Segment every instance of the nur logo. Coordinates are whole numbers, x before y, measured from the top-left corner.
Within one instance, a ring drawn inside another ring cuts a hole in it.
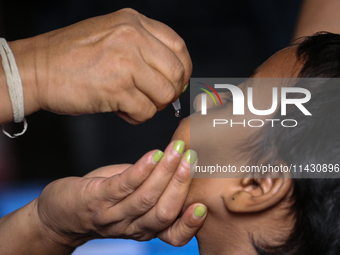
[[[207,113],[207,95],[208,94],[209,95],[212,99],[216,107],[217,105],[217,103],[214,97],[211,93],[211,92],[206,89],[199,87],[198,88],[207,93],[205,94],[202,94],[201,103],[201,108],[202,106],[201,113],[202,115],[206,115]],[[221,99],[219,95],[215,89],[209,85],[201,82],[196,82],[205,86],[211,90],[212,90],[219,100],[221,106],[222,106],[222,102]]]
[[[311,98],[311,92],[304,88],[292,87],[281,87],[281,115],[286,115],[286,109],[288,104],[293,104],[305,115],[313,115],[302,105],[308,102]],[[222,89],[227,89],[232,94],[233,102],[233,115],[244,115],[245,97],[242,90],[237,86],[229,84],[215,84],[214,87],[215,88],[203,83],[197,82],[203,85],[212,90],[219,100],[222,107],[222,102],[220,97],[214,88]],[[264,110],[259,110],[254,108],[253,101],[253,88],[248,86],[247,91],[247,105],[250,112],[256,115],[260,116],[269,115],[275,112],[277,108],[278,102],[278,88],[274,87],[272,89],[272,105],[270,109]],[[216,101],[211,92],[206,89],[200,87],[198,88],[207,93],[202,95],[201,100],[201,115],[206,115],[207,113],[207,94],[213,99],[216,107],[217,105]],[[302,98],[287,98],[287,93],[296,93],[303,94],[306,96]]]

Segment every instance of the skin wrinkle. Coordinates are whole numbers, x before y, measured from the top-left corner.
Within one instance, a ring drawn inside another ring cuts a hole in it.
[[[60,239],[60,237],[65,240],[65,243],[67,243],[72,240],[60,235],[60,233],[56,233],[58,232],[52,226],[52,228],[48,226],[41,220],[40,220],[41,218],[45,218],[49,220],[49,221],[53,223],[53,225],[57,225],[57,224],[54,220],[49,218],[45,213],[40,211],[40,215],[39,219],[39,223],[42,225],[44,230],[50,234],[48,234],[44,235],[48,240],[59,245],[60,245],[64,246],[65,244],[61,241],[55,241]],[[38,208],[38,200],[35,200],[34,202],[35,206],[33,207]],[[53,240],[56,238],[52,238],[56,236],[57,236],[56,240]],[[67,246],[70,248],[71,248],[71,246]],[[50,233],[52,232],[52,236]]]

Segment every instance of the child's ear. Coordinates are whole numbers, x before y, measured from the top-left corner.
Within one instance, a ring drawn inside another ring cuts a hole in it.
[[[224,198],[224,202],[229,211],[236,212],[256,212],[261,211],[273,206],[279,202],[288,195],[291,189],[292,182],[291,178],[283,175],[278,178],[276,174],[276,176],[274,179],[273,175],[269,174],[264,178],[240,178],[238,184],[237,182],[238,187],[234,191],[229,194],[225,194]]]

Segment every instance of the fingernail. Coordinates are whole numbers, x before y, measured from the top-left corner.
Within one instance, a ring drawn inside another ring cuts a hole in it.
[[[183,89],[182,92],[183,94],[185,92],[189,84],[186,84]]]
[[[164,154],[162,151],[159,150],[155,152],[153,156],[153,159],[157,162],[159,162],[162,157]]]
[[[194,211],[194,213],[196,216],[201,218],[202,217],[206,214],[207,208],[204,206],[197,206]]]
[[[175,142],[173,148],[174,149],[181,154],[182,153],[183,153],[185,146],[185,142],[180,140],[179,140]]]
[[[189,164],[193,164],[196,161],[197,157],[197,153],[193,150],[187,150],[187,152],[185,154],[184,158]]]

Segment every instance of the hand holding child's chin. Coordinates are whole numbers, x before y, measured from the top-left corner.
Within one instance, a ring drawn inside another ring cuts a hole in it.
[[[185,143],[181,142],[182,146],[181,150],[176,149],[176,142],[171,142],[163,154],[159,151],[152,151],[146,154],[134,165],[127,164],[107,166],[96,170],[83,177],[71,177],[58,180],[48,185],[36,201],[37,213],[46,235],[56,243],[70,247],[76,247],[94,238],[120,238],[144,241],[157,237],[170,244],[177,246],[182,246],[191,240],[204,221],[206,213],[197,216],[196,209],[206,212],[206,206],[197,203],[189,206],[182,216],[178,217],[186,198],[191,181],[190,174],[191,163],[188,159],[184,150]]]

